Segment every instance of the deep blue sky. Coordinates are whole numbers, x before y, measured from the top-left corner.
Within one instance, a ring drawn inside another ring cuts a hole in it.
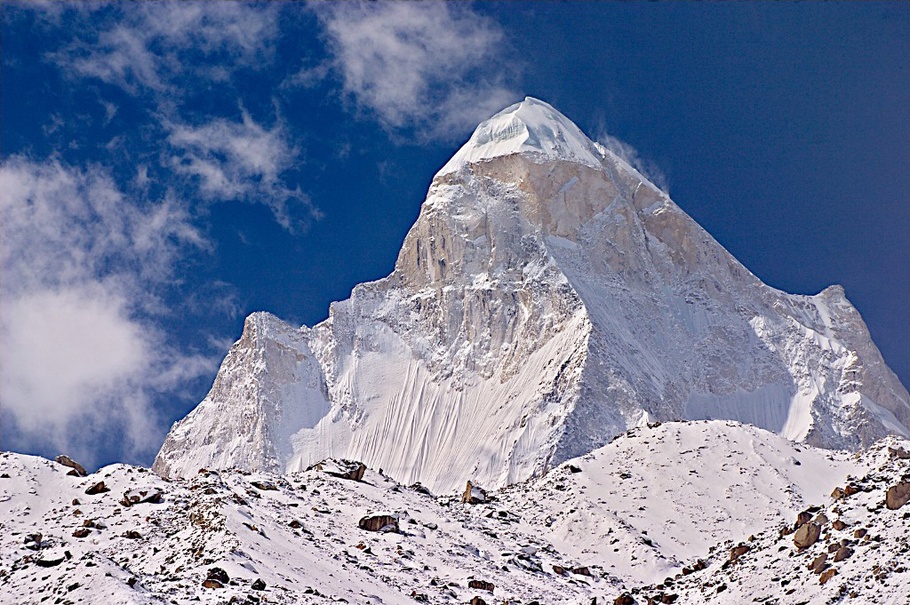
[[[312,325],[326,317],[329,302],[346,298],[354,284],[388,274],[434,173],[469,135],[475,123],[527,94],[549,101],[594,138],[618,137],[657,180],[664,177],[673,199],[763,281],[788,292],[812,294],[835,282],[843,285],[892,369],[910,385],[910,73],[910,4],[905,2],[773,3],[531,3],[314,5],[218,3],[26,4],[2,4],[2,65],[0,73],[0,157],[3,163],[2,397],[0,447],[52,456],[64,448],[96,464],[122,459],[148,464],[168,425],[188,412],[205,395],[221,358],[249,312],[266,309],[291,322]]]

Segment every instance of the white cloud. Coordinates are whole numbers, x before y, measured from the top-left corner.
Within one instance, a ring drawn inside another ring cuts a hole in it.
[[[354,100],[359,109],[372,113],[384,127],[393,132],[401,128],[415,127],[420,138],[456,139],[519,96],[507,86],[508,72],[498,57],[502,51],[503,33],[497,24],[460,4],[436,2],[346,2],[316,4],[317,15],[324,28],[332,58],[331,64],[340,76],[344,93]],[[314,72],[312,68],[306,71],[307,80]]]
[[[653,184],[666,193],[669,193],[669,183],[666,175],[655,162],[641,157],[635,147],[619,139],[608,134],[601,128],[596,140],[607,149],[625,161],[645,177]]]
[[[120,87],[133,94],[148,89],[158,92],[177,92],[169,82],[175,75],[186,74],[196,62],[184,59],[186,51],[201,52],[207,56],[218,55],[224,60],[222,67],[234,65],[257,66],[272,57],[272,42],[277,34],[277,5],[252,5],[235,2],[150,2],[131,4],[109,28],[104,21],[100,31],[87,30],[88,35],[55,56],[58,64],[66,71],[77,75],[97,78]],[[219,73],[198,72],[216,79],[225,79],[228,73],[222,69]]]
[[[245,110],[239,122],[217,119],[198,126],[182,124],[165,124],[169,131],[168,142],[178,153],[173,159],[174,170],[197,179],[201,195],[211,200],[245,200],[262,202],[269,206],[280,224],[291,231],[306,225],[309,220],[320,215],[299,188],[290,189],[280,176],[294,164],[299,152],[290,145],[284,128],[280,121],[270,130],[256,123]]]
[[[115,434],[125,456],[148,455],[159,442],[163,429],[151,403],[154,392],[174,390],[191,378],[212,370],[212,361],[200,356],[184,355],[171,349],[150,319],[158,307],[158,297],[187,248],[208,245],[190,223],[186,211],[171,197],[155,204],[126,198],[103,169],[95,167],[80,171],[53,161],[38,163],[14,156],[0,166],[0,264],[3,277],[0,299],[0,396],[4,414],[10,415],[17,429],[6,447],[39,443],[78,455],[91,464],[97,439]]]

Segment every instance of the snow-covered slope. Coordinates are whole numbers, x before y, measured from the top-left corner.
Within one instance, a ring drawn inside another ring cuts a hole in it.
[[[744,540],[730,540],[715,546],[710,557],[705,557],[705,569],[671,576],[668,581],[634,587],[628,596],[639,604],[662,594],[676,596],[676,603],[682,605],[710,603],[736,605],[753,602],[783,605],[824,605],[843,602],[885,605],[906,605],[910,600],[910,568],[906,562],[910,549],[910,504],[900,504],[910,498],[910,455],[908,442],[890,438],[875,445],[859,457],[863,472],[838,486],[839,490],[802,511],[804,518],[794,514]],[[808,531],[813,523],[817,532]],[[793,529],[806,525],[802,532]]]
[[[553,469],[545,477],[504,489],[499,501],[538,529],[539,535],[561,550],[581,560],[597,560],[607,571],[631,582],[640,577],[652,582],[676,573],[696,557],[707,557],[712,546],[726,540],[742,541],[759,528],[770,527],[794,515],[810,503],[821,502],[838,484],[842,485],[848,475],[862,474],[865,468],[851,454],[795,444],[769,431],[728,421],[696,421],[631,429],[608,445]]]
[[[910,435],[910,396],[883,361],[859,315],[836,285],[815,296],[789,295],[764,285],[658,189],[622,160],[584,136],[574,124],[548,104],[529,98],[481,124],[470,140],[434,178],[419,217],[406,238],[391,276],[355,287],[349,300],[332,304],[329,318],[313,328],[295,329],[270,316],[255,314],[226,360],[206,401],[170,431],[153,468],[169,476],[192,476],[199,467],[300,470],[325,457],[358,458],[407,484],[418,480],[438,492],[457,488],[469,478],[498,487],[536,476],[563,461],[593,451],[627,429],[650,421],[721,418],[754,424],[790,439],[831,448],[857,448],[890,433]]]
[[[903,511],[881,510],[885,490],[910,470],[908,461],[888,457],[887,446],[910,447],[910,443],[886,442],[860,457],[794,444],[763,430],[727,422],[689,422],[634,429],[603,448],[554,469],[546,477],[487,494],[488,502],[471,505],[450,496],[433,497],[417,486],[406,487],[370,469],[357,482],[330,474],[340,463],[285,475],[204,470],[187,479],[165,481],[141,468],[115,464],[84,478],[66,475],[68,468],[37,457],[0,453],[0,603],[289,603],[468,603],[475,595],[490,603],[608,604],[624,592],[653,595],[665,577],[675,578],[686,602],[700,603],[724,581],[731,596],[719,602],[752,602],[743,595],[777,595],[782,603],[796,603],[817,593],[830,597],[835,585],[822,587],[803,567],[822,544],[806,555],[776,550],[792,543],[792,535],[778,540],[778,529],[812,504],[828,502],[832,486],[856,485],[867,490],[825,508],[832,523],[838,514],[851,525],[845,530],[826,529],[822,542],[867,526],[871,541],[855,545],[856,555],[837,571],[864,603],[900,603],[893,595],[910,594],[910,575],[899,567],[910,524]],[[754,546],[734,568],[721,567],[731,547],[743,541]],[[371,531],[360,526],[362,518],[382,516],[372,527],[397,524],[397,531]],[[701,557],[711,568],[680,579],[684,565],[690,567]],[[101,481],[110,490],[91,495],[85,490]],[[124,504],[125,494],[152,501]],[[218,585],[203,586],[207,577],[220,578]]]

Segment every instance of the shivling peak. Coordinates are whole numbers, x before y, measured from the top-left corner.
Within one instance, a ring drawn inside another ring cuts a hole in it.
[[[330,457],[358,460],[407,484],[418,481],[438,493],[463,488],[467,480],[492,488],[536,477],[564,461],[596,450],[627,429],[653,421],[723,419],[755,425],[791,440],[829,448],[861,448],[888,434],[910,435],[910,396],[883,360],[856,309],[834,288],[815,296],[790,295],[763,284],[670,199],[626,163],[587,138],[569,119],[542,101],[529,98],[487,119],[433,180],[419,216],[406,237],[391,276],[355,286],[349,299],[332,304],[329,318],[313,327],[296,328],[271,317],[239,340],[226,357],[207,399],[171,430],[154,465],[164,475],[187,476],[204,467],[295,471]]]

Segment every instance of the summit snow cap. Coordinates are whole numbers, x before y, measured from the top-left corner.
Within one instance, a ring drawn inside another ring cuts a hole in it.
[[[592,141],[569,119],[546,102],[527,96],[524,101],[511,105],[479,125],[469,140],[445,165],[436,175],[440,176],[458,171],[466,165],[512,154],[521,153],[540,163],[552,160],[563,160],[580,163],[599,170],[604,153],[603,148]]]

